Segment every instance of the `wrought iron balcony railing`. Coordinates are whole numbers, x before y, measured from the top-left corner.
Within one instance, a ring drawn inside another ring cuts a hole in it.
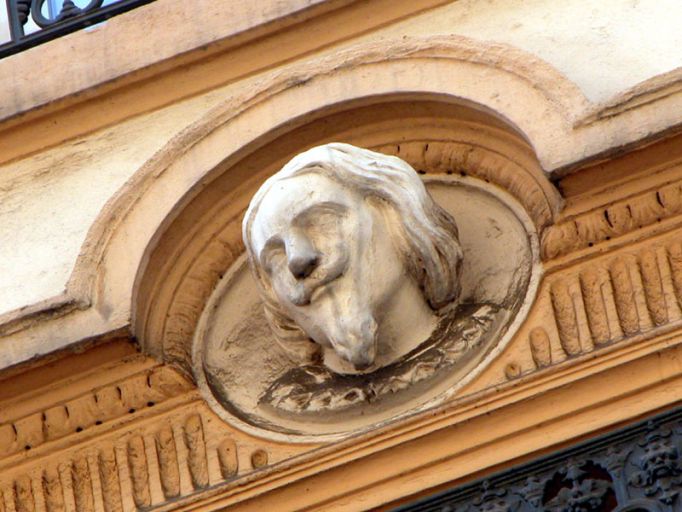
[[[0,34],[6,33],[5,39],[0,41],[0,58],[13,54],[62,36],[71,32],[100,23],[112,17],[142,5],[152,2],[154,0],[4,0],[6,4],[6,20],[2,19],[2,8],[0,4],[0,23],[5,22],[6,26],[0,28]]]

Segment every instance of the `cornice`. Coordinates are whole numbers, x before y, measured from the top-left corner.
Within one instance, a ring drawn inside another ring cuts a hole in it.
[[[345,5],[353,4],[355,0],[292,0],[285,2],[268,1],[260,3],[257,10],[244,3],[186,2],[179,0],[159,0],[113,18],[97,29],[77,32],[7,58],[0,60],[0,96],[15,99],[0,106],[0,123],[51,103],[55,103],[77,94],[96,95],[95,89],[136,73],[135,80],[140,80],[140,70],[148,75],[151,69],[183,55],[183,65],[190,63],[189,53],[219,45],[225,50],[322,15]],[[37,70],[42,70],[43,80],[26,80],[31,73],[17,73],[17,70]],[[201,29],[192,31],[166,29],[171,23],[180,27],[196,26]],[[96,64],[106,59],[106,66]],[[67,52],[79,57],[66,57]]]
[[[0,163],[10,162],[129,119],[246,79],[396,21],[443,4],[448,0],[395,1],[325,0],[260,1],[256,10],[248,3],[199,0],[189,3],[179,0],[158,0],[111,19],[101,26],[76,32],[4,59],[0,60],[0,96],[7,99],[0,108]],[[34,80],[36,70],[40,70],[40,80]],[[35,70],[18,74],[17,70]],[[169,25],[182,29],[170,30]]]

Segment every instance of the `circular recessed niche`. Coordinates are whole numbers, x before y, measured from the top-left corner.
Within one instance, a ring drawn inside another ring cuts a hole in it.
[[[318,372],[314,367],[301,370],[300,363],[292,362],[276,342],[264,316],[262,303],[244,256],[237,259],[215,288],[204,309],[194,335],[192,353],[193,371],[205,399],[221,418],[246,432],[273,439],[304,442],[339,439],[440,404],[456,395],[458,390],[488,366],[506,345],[525,317],[536,292],[540,270],[535,227],[523,207],[505,191],[478,178],[442,175],[425,177],[428,190],[436,201],[456,219],[464,255],[462,277],[462,302],[452,323],[436,344],[425,342],[409,360],[364,376],[329,380],[323,369]]]

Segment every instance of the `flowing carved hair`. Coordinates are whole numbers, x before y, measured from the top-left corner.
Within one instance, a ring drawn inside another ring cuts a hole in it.
[[[254,196],[245,214],[243,225],[243,236],[251,268],[265,302],[265,313],[277,339],[288,354],[298,360],[308,361],[316,359],[319,348],[295,322],[283,310],[273,289],[268,275],[263,268],[252,244],[251,229],[262,202],[273,185],[282,179],[310,173],[318,173],[367,198],[376,198],[379,206],[393,210],[400,222],[399,247],[408,271],[418,284],[427,302],[434,311],[441,313],[455,306],[460,293],[460,278],[462,255],[456,223],[450,215],[433,201],[420,178],[411,166],[399,158],[340,143],[332,143],[313,148],[295,157],[265,182]]]

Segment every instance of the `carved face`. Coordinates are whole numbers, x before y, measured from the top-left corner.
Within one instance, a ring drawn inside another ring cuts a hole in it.
[[[653,478],[659,478],[669,476],[675,476],[679,474],[677,462],[678,456],[677,451],[667,439],[658,439],[650,442],[644,449],[644,456],[642,459],[642,469],[648,472]]]
[[[316,362],[321,346],[324,364],[336,373],[368,372],[398,361],[428,339],[438,322],[440,313],[455,310],[459,294],[462,253],[454,220],[433,201],[416,172],[403,160],[345,144],[330,143],[299,154],[265,182],[254,196],[244,217],[243,233],[250,264],[265,303],[265,312],[276,339],[292,360],[304,364]]]
[[[325,364],[343,371],[344,360],[358,370],[369,368],[374,362],[378,351],[377,342],[381,331],[391,330],[382,324],[399,289],[411,280],[403,267],[388,218],[380,206],[378,199],[370,200],[330,179],[313,171],[277,181],[263,199],[252,227],[252,241],[255,257],[268,277],[274,292],[286,313],[316,342],[335,353],[325,352]],[[337,355],[342,361],[332,361]]]

